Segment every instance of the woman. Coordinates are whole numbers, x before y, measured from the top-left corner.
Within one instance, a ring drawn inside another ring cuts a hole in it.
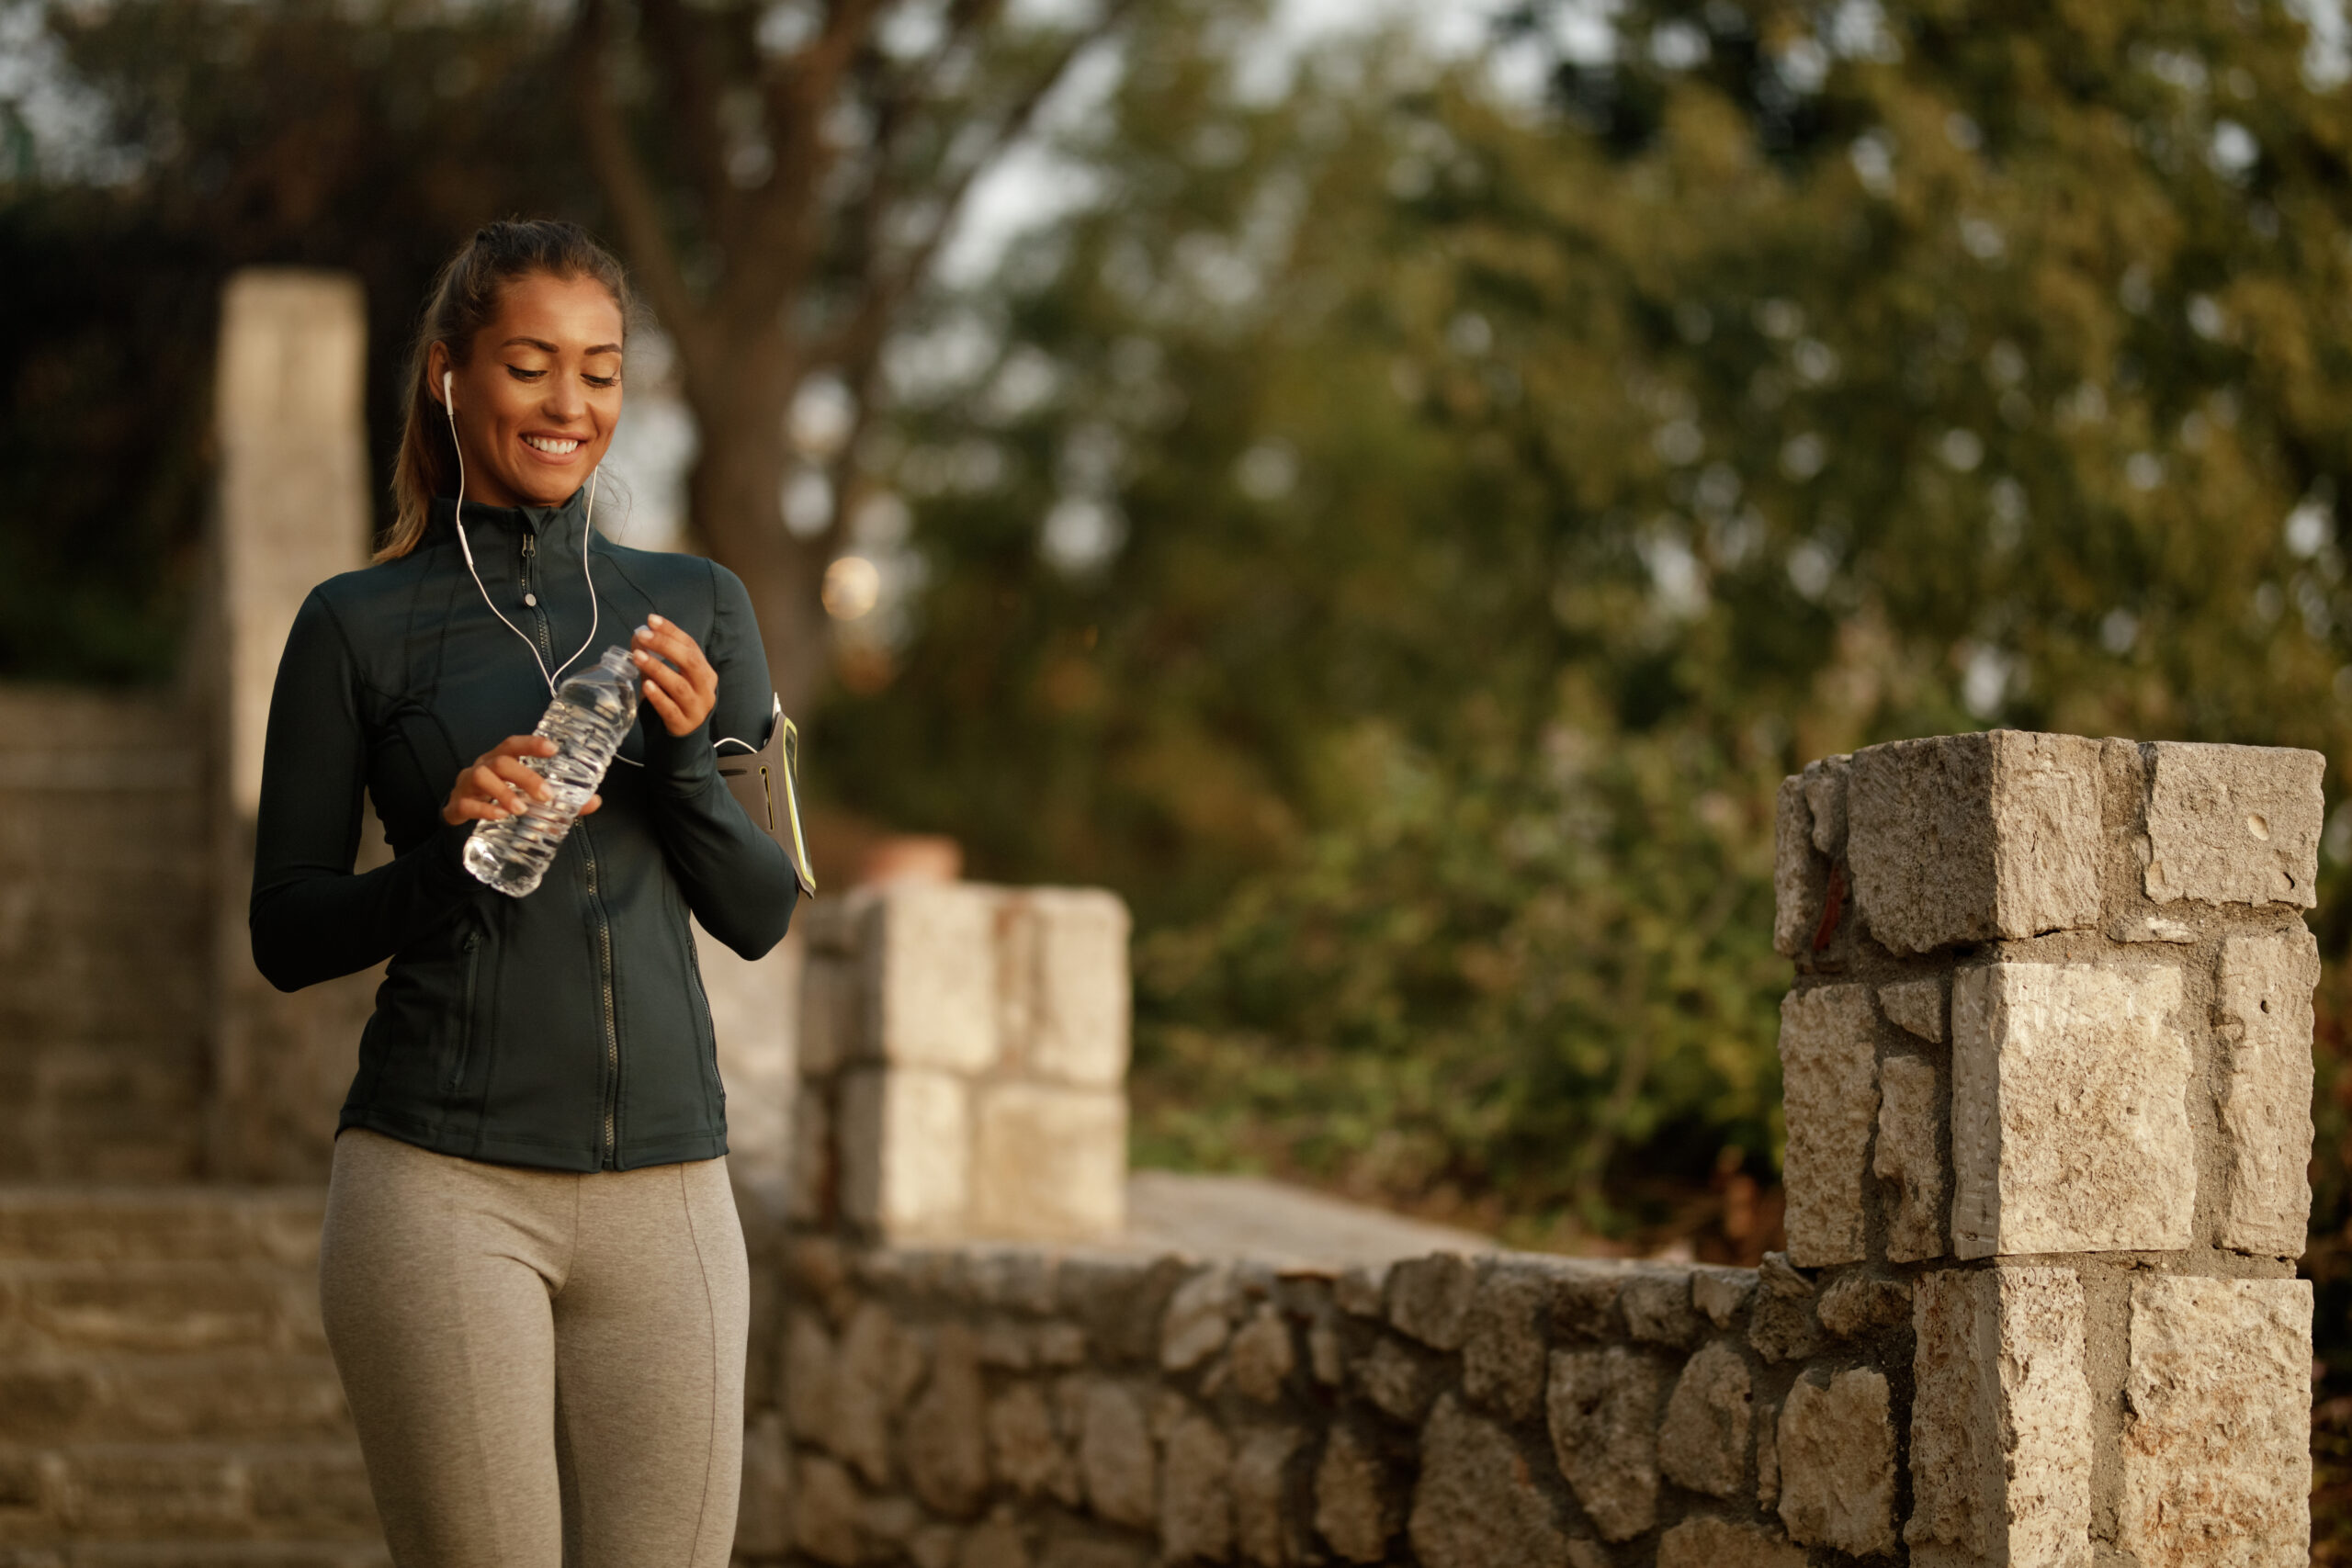
[[[713,737],[765,738],[772,702],[759,632],[739,580],[706,559],[622,549],[592,531],[597,472],[619,415],[629,295],[618,264],[571,224],[505,221],[484,228],[449,262],[430,299],[411,367],[393,526],[374,564],[314,589],[289,635],[270,711],[250,926],[257,965],[288,991],[390,960],[340,1121],[321,1257],[323,1317],[395,1562],[405,1568],[666,1568],[728,1561],[739,1489],[748,1272],[725,1166],[724,1099],[687,917],[750,959],[784,935],[797,891],[786,858],[747,820],[715,772]],[[466,836],[548,792],[524,759],[555,750],[528,734],[563,676],[626,638],[643,682],[638,726],[538,889],[517,900],[488,888],[461,866]],[[396,853],[391,863],[355,875],[364,792]]]

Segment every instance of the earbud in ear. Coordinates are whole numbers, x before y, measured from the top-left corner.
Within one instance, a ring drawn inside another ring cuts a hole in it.
[[[445,408],[450,412],[454,413],[453,372],[445,369],[442,378]]]

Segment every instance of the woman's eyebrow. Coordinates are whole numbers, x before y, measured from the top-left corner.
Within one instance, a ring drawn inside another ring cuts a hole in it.
[[[503,348],[516,346],[531,347],[551,355],[560,352],[557,345],[544,340],[519,335],[506,340],[498,346]],[[588,356],[622,354],[624,346],[616,343],[591,346],[582,352]]]

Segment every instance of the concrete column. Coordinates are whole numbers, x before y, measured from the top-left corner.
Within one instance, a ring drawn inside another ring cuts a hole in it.
[[[2308,1558],[2311,1289],[2292,1277],[2308,1223],[2312,1007],[2319,960],[2301,912],[2312,906],[2324,760],[2309,751],[1994,732],[1883,745],[1814,764],[1781,789],[1776,939],[1799,973],[1783,1010],[1789,1261],[1843,1281],[1886,1280],[1912,1296],[1911,1512],[1902,1533],[1915,1563],[2067,1568],[2121,1553],[2146,1568],[2194,1563],[2291,1564]]]
[[[792,1209],[795,1223],[884,1242],[983,1237],[1069,1241],[1115,1235],[1124,1227],[1127,1118],[1124,1085],[1129,1049],[1128,916],[1122,902],[1105,892],[905,882],[817,901],[804,915],[808,957],[802,981]]]
[[[268,705],[284,641],[304,596],[320,581],[366,564],[371,524],[363,400],[366,357],[364,299],[357,281],[345,274],[251,268],[233,275],[223,290],[216,388],[218,501],[212,544],[214,592],[199,652],[209,662],[217,761],[218,976],[212,1045],[213,1102],[209,1119],[208,1168],[216,1179],[292,1181],[322,1177],[378,975],[370,973],[282,997],[263,982],[251,963],[245,914]],[[370,818],[359,863],[375,863],[389,855]]]

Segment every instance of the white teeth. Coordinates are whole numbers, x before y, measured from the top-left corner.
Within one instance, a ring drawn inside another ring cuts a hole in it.
[[[567,456],[577,450],[582,443],[576,439],[562,439],[526,436],[522,440],[533,448],[551,455]]]

